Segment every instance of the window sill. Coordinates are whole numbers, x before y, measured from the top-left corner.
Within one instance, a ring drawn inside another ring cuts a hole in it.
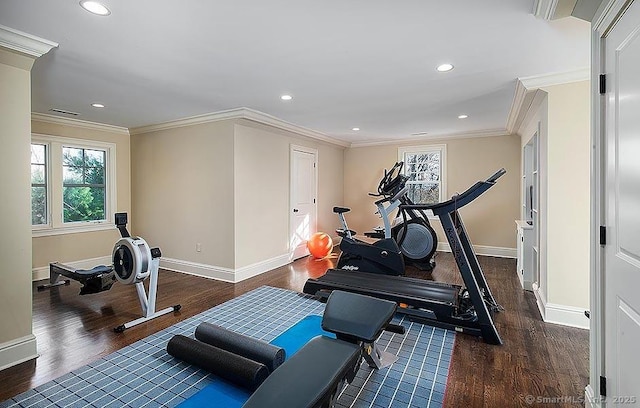
[[[38,237],[62,235],[78,233],[91,232],[107,230],[115,230],[116,228],[114,222],[102,222],[98,223],[95,223],[79,225],[59,227],[55,228],[32,229],[32,237],[34,238]]]

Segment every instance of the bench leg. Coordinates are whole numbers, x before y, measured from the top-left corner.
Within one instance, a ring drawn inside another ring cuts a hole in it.
[[[398,360],[398,357],[391,353],[385,351],[379,348],[376,343],[365,343],[364,348],[363,358],[368,362],[369,367],[379,369],[384,368],[389,366]]]

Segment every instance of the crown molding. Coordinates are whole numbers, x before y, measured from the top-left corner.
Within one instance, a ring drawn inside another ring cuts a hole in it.
[[[590,68],[586,67],[578,70],[534,76],[518,78],[516,84],[516,88],[509,114],[507,118],[506,130],[510,134],[516,133],[528,112],[534,99],[537,95],[536,91],[541,88],[552,86],[565,84],[582,81],[590,80]]]
[[[555,20],[567,17],[572,16],[577,4],[579,0],[536,0],[534,6],[533,14],[538,18],[548,21]]]
[[[2,47],[25,54],[34,58],[38,58],[48,52],[53,48],[58,47],[58,43],[53,42],[42,38],[1,25],[0,26],[0,47]]]
[[[353,148],[378,146],[395,145],[417,142],[429,142],[443,140],[465,139],[472,138],[494,137],[510,135],[509,134],[506,129],[490,129],[486,130],[474,131],[469,132],[429,136],[420,138],[401,139],[374,141],[368,141],[351,143],[349,147]]]
[[[69,118],[64,118],[52,115],[39,113],[32,113],[31,117],[32,121],[35,121],[47,123],[74,127],[88,129],[128,135],[130,134],[128,128],[105,124],[104,124]]]
[[[528,93],[531,93],[524,85],[521,80],[517,80],[516,85],[516,89],[513,100],[507,120],[506,130],[510,133],[512,133],[519,127],[518,122],[521,122],[521,118],[523,111],[524,102],[526,97]]]
[[[586,67],[571,71],[553,73],[527,77],[517,78],[527,90],[531,90],[543,87],[565,84],[582,81],[590,80],[590,67]]]
[[[131,135],[135,135],[154,132],[171,129],[232,119],[243,119],[269,126],[325,142],[344,147],[349,147],[349,143],[331,137],[319,132],[290,123],[270,115],[248,108],[237,108],[228,110],[185,118],[173,121],[152,125],[133,128],[129,130]]]
[[[526,124],[531,122],[538,111],[542,105],[548,93],[540,89],[532,90],[529,100],[529,102],[526,106],[526,110],[522,110],[522,119],[518,126],[513,133],[519,134],[520,128],[522,124]]]
[[[557,6],[558,0],[535,0],[533,13],[536,17],[547,21],[552,20]]]
[[[270,115],[254,110],[247,108],[243,108],[244,112],[244,116],[243,119],[245,119],[277,128],[322,141],[332,144],[344,147],[349,147],[350,143],[345,141],[336,139],[323,133],[290,123]]]
[[[131,128],[129,130],[130,134],[134,135],[155,132],[189,126],[214,122],[242,117],[242,112],[244,108],[236,108],[217,112],[189,117],[157,124]]]

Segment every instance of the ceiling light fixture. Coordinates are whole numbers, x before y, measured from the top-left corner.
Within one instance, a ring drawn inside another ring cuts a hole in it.
[[[287,101],[292,100],[292,96],[290,95],[282,95],[281,98],[283,101]]]
[[[439,72],[446,72],[451,71],[454,67],[453,65],[449,63],[445,63],[438,66],[436,69]]]
[[[468,115],[464,114],[460,115],[457,117],[460,119],[464,119],[468,118]]]
[[[104,108],[105,106],[104,104],[98,103],[92,103],[91,106],[95,108]]]
[[[81,0],[80,4],[84,9],[94,14],[102,16],[107,16],[111,14],[110,10],[106,6],[96,1]]]
[[[355,127],[351,129],[353,130],[351,131],[358,131],[361,129],[357,127]]]

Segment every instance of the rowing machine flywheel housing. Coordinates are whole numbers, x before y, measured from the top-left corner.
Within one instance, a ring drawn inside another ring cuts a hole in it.
[[[118,280],[124,284],[132,284],[143,281],[151,274],[150,270],[152,257],[150,248],[145,240],[139,237],[126,237],[120,239],[114,246],[112,257],[115,274]]]

